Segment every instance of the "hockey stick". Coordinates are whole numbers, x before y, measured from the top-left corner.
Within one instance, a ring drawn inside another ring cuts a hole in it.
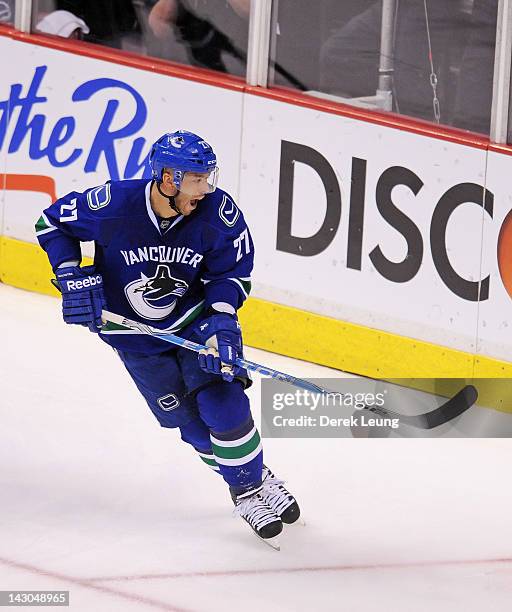
[[[451,421],[459,416],[475,404],[478,398],[478,393],[476,389],[473,385],[466,385],[456,394],[437,408],[429,412],[412,416],[394,412],[394,411],[375,406],[366,406],[363,410],[369,411],[380,416],[399,418],[400,424],[409,425],[417,428],[426,429],[431,429]]]
[[[103,320],[125,328],[128,330],[137,330],[175,345],[197,352],[203,350],[207,350],[208,347],[173,334],[126,318],[120,315],[104,310],[101,315]],[[289,383],[314,393],[328,394],[332,392],[310,382],[242,358],[237,358],[235,363],[238,367],[256,372],[264,376],[266,376]]]
[[[460,415],[467,410],[475,403],[478,396],[476,389],[471,385],[466,385],[456,395],[434,410],[423,414],[411,416],[395,412],[386,408],[374,406],[365,406],[363,409],[384,417],[397,418],[404,424],[423,429],[431,429],[450,421]],[[171,344],[197,352],[208,350],[206,346],[183,338],[179,336],[124,317],[106,310],[102,310],[102,319],[128,331],[137,330],[145,334],[158,338]],[[235,363],[238,367],[258,373],[296,386],[314,393],[327,394],[333,394],[339,397],[345,395],[338,392],[330,391],[310,382],[242,358],[237,358]]]

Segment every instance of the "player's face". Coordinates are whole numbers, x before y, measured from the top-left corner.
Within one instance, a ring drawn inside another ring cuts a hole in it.
[[[185,216],[189,215],[196,209],[199,202],[206,195],[213,192],[216,188],[218,168],[206,173],[185,172],[178,191],[173,181],[173,170],[163,172],[163,187],[166,194],[175,196],[176,205],[181,214]]]
[[[205,196],[201,196],[196,198],[190,199],[191,196],[185,195],[180,192],[177,196],[175,201],[178,209],[183,216],[187,216],[191,214],[197,207],[200,199]]]

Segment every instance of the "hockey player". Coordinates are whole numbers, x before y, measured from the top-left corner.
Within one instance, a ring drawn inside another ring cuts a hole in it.
[[[191,132],[179,131],[163,135],[153,146],[150,155],[152,179],[116,181],[62,197],[44,211],[36,225],[37,238],[47,254],[55,274],[54,282],[62,294],[62,310],[65,323],[85,325],[115,350],[161,426],[180,429],[182,440],[193,447],[205,464],[220,474],[228,485],[237,511],[262,539],[272,538],[281,532],[284,523],[296,522],[300,513],[297,501],[263,463],[262,447],[245,391],[250,383],[247,373],[233,364],[242,353],[242,338],[236,312],[249,292],[254,248],[244,217],[229,194],[216,187],[218,171],[216,156],[208,143]],[[208,351],[199,355],[182,348],[171,348],[162,340],[135,332],[123,334],[111,324],[102,325],[101,312],[106,307],[112,311],[209,346]],[[94,266],[81,267],[80,241],[95,241]]]

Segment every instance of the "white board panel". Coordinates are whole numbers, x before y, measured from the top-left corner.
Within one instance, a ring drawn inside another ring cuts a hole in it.
[[[6,122],[0,125],[0,156],[6,157],[7,171],[10,175],[23,175],[48,177],[54,180],[57,196],[101,184],[109,179],[139,178],[143,171],[143,161],[149,152],[152,143],[165,132],[184,129],[198,133],[212,144],[220,161],[222,186],[237,199],[241,133],[242,96],[236,91],[207,85],[11,40],[0,36],[0,56],[17,58],[15,67],[0,83],[0,103],[10,100],[11,111]],[[32,190],[20,198],[19,193],[9,190],[5,197],[4,233],[9,236],[34,242],[33,225],[40,213],[41,197],[35,197]]]
[[[246,205],[257,248],[254,291],[260,297],[348,321],[469,351],[475,350],[477,301],[460,297],[442,278],[434,262],[434,255],[445,252],[447,261],[462,281],[477,282],[479,278],[485,151],[255,96],[247,95],[245,105],[241,182],[241,202]],[[463,203],[452,212],[442,231],[434,231],[435,248],[431,247],[431,228],[434,211],[442,197],[451,189],[437,209],[435,228],[459,190],[466,191],[464,183],[472,184],[479,201]],[[286,233],[297,237],[291,251],[278,246],[278,218],[292,199],[291,227]],[[341,206],[339,225],[334,218],[334,227],[324,227],[319,238],[300,241],[316,234],[325,219],[328,190],[333,203],[337,198],[334,182],[338,183]],[[404,214],[409,241],[386,220],[390,213],[404,225]],[[351,211],[361,210],[364,204],[364,216],[358,231],[354,218],[349,232]],[[373,260],[377,246],[388,261],[389,272]],[[361,245],[360,269],[353,263],[358,241]],[[437,264],[446,279],[450,276],[450,268],[441,262]],[[409,278],[405,278],[408,265],[418,269]],[[318,252],[305,254],[323,240]],[[392,181],[408,183],[388,188]],[[391,211],[390,201],[401,213]],[[326,178],[331,172],[337,180]],[[347,256],[351,244],[351,262]]]

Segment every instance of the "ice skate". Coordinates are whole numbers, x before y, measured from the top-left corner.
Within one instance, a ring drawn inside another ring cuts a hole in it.
[[[292,494],[283,486],[284,481],[277,478],[273,472],[267,467],[263,465],[262,480],[262,490],[260,494],[264,502],[273,510],[283,523],[288,524],[298,523],[304,525],[304,521],[300,517],[300,509],[297,502]]]
[[[280,550],[280,546],[276,536],[280,534],[283,528],[282,522],[278,515],[264,502],[261,496],[262,486],[239,495],[232,493],[232,498],[235,505],[235,514],[239,514],[251,527],[257,536],[276,550]]]

